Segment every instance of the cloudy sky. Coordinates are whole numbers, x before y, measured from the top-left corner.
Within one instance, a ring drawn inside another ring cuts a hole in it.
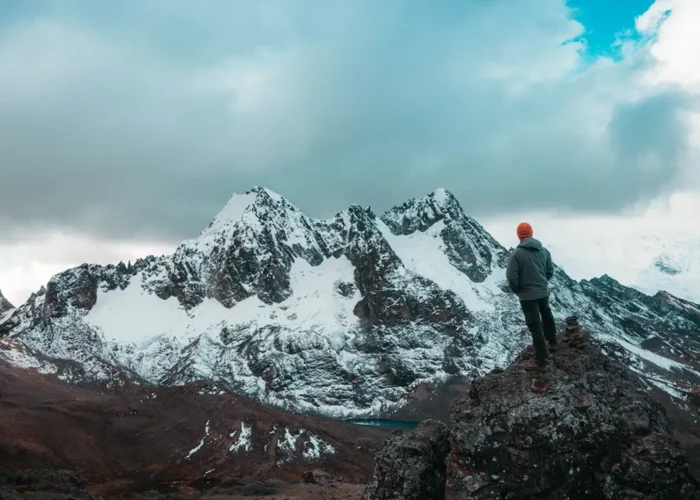
[[[85,261],[107,263],[170,250],[180,240],[196,235],[234,193],[261,184],[280,192],[311,215],[325,218],[355,202],[379,210],[442,186],[457,194],[464,207],[509,245],[513,225],[528,217],[579,277],[601,273],[607,250],[585,245],[593,231],[598,239],[617,235],[619,256],[634,252],[639,232],[663,235],[680,229],[669,222],[684,220],[690,229],[680,237],[700,240],[690,209],[700,213],[700,68],[694,58],[700,51],[700,1],[684,0],[602,0],[460,0],[436,2],[405,0],[199,0],[123,0],[115,3],[86,0],[3,0],[0,4],[0,288],[11,301],[21,302],[56,272]],[[638,254],[642,263],[655,249]]]

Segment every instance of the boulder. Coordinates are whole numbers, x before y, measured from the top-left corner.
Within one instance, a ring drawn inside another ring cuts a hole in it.
[[[5,478],[0,478],[0,500],[18,500],[22,498],[29,497],[35,500],[98,500],[87,493],[85,481],[73,472],[66,470],[34,470],[25,473]]]
[[[449,452],[449,434],[446,426],[440,422],[428,420],[412,431],[394,431],[381,452],[377,455],[374,476],[365,491],[363,500],[440,500],[445,498],[446,458]]]

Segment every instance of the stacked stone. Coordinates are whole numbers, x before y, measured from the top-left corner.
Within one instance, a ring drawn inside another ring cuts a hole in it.
[[[575,348],[582,348],[585,343],[584,336],[581,327],[578,322],[578,318],[576,315],[565,318],[565,331],[564,342],[569,346]]]

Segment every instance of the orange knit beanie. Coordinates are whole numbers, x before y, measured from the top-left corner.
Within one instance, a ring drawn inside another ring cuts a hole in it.
[[[533,230],[530,224],[526,222],[523,222],[517,226],[517,236],[521,241],[525,239],[533,236]]]

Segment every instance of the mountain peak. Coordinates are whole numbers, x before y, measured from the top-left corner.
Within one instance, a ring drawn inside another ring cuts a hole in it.
[[[12,309],[14,309],[14,307],[3,295],[1,289],[0,291],[0,314],[1,314]]]
[[[390,209],[381,217],[383,222],[392,229],[395,234],[409,234],[417,230],[424,231],[435,223],[441,220],[459,220],[465,215],[456,197],[448,190],[440,188],[425,196],[411,199],[404,203]]]
[[[260,186],[255,186],[244,193],[234,193],[221,211],[215,216],[207,227],[200,235],[200,239],[204,239],[230,229],[243,219],[251,212],[251,207],[260,207],[277,209],[284,207],[289,209],[296,210],[285,198],[270,189]],[[251,216],[257,219],[257,214]]]
[[[281,202],[285,200],[284,197],[272,190],[263,186],[253,186],[246,194],[251,193],[271,200],[277,202]]]
[[[448,205],[456,202],[456,198],[451,192],[444,188],[439,188],[434,191],[428,195],[428,198],[432,198],[437,204],[442,205]]]

